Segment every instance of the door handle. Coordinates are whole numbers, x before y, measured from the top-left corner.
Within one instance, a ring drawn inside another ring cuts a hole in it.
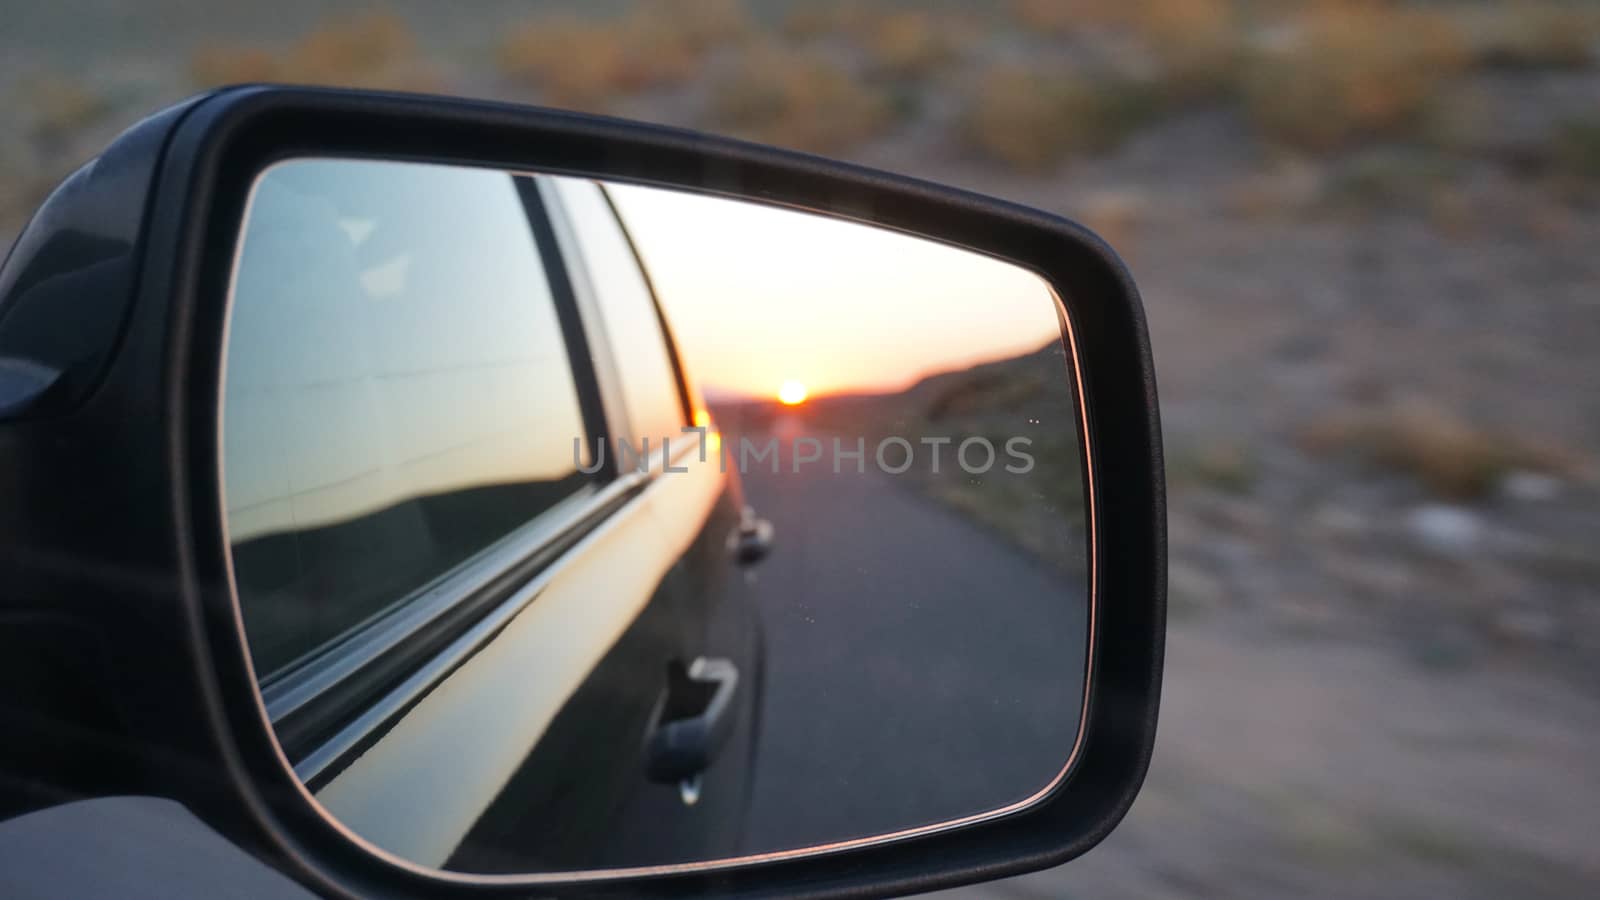
[[[653,716],[646,743],[646,767],[649,780],[660,783],[680,783],[692,781],[712,763],[732,732],[734,699],[739,679],[736,666],[728,659],[700,657],[687,668],[678,663],[669,665],[668,684]]]
[[[774,528],[768,520],[759,518],[751,507],[747,506],[742,510],[740,524],[729,542],[737,563],[743,566],[749,566],[763,559],[771,552],[774,536]]]

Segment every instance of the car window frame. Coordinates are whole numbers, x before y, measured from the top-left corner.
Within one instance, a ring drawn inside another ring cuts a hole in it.
[[[629,249],[636,268],[643,281],[655,314],[659,337],[663,340],[676,383],[685,425],[692,427],[696,425],[697,405],[672,327],[666,315],[649,268],[627,223],[605,182],[594,181]]]
[[[576,224],[558,182],[585,183],[595,189],[611,222],[621,234],[636,272],[642,280],[654,314],[656,338],[662,341],[675,384],[681,428],[688,429],[694,426],[697,408],[677,343],[649,270],[633,236],[603,183],[594,179],[560,175],[534,176],[556,230],[569,272],[578,274],[574,287],[589,334],[604,334],[605,355],[597,364],[610,420],[616,427],[614,437],[638,447],[641,436],[657,440],[661,435],[641,435],[636,433],[634,416],[629,408],[623,374],[615,360],[614,346],[603,309],[604,301],[583,252]],[[672,452],[671,461],[675,462],[686,454],[681,446]],[[652,475],[659,469],[653,462],[647,468]],[[686,446],[697,447],[696,441],[689,441]],[[661,459],[658,451],[653,458]]]
[[[557,562],[562,555],[640,492],[646,479],[634,473],[619,473],[613,458],[597,462],[595,444],[609,440],[619,419],[606,397],[607,379],[598,372],[600,362],[610,358],[605,334],[591,326],[579,308],[571,256],[556,238],[556,218],[531,175],[484,167],[507,175],[518,195],[556,308],[590,451],[588,483],[450,569],[395,600],[374,615],[259,681],[263,701],[280,745],[298,776],[315,793],[483,644],[461,640],[506,611],[518,589]]]

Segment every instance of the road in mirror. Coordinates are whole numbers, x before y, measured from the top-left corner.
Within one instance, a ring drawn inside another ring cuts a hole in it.
[[[1089,648],[1090,522],[1068,329],[1057,296],[1037,275],[985,256],[863,224],[708,196],[569,178],[406,163],[305,158],[276,164],[256,179],[231,287],[220,443],[232,569],[251,657],[282,751],[319,805],[364,841],[417,865],[472,873],[535,874],[699,863],[865,840],[1021,809],[1063,778],[1078,740]]]

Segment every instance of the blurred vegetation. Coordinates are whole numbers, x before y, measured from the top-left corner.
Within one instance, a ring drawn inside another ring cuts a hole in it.
[[[23,82],[13,99],[21,108],[28,121],[28,133],[33,140],[46,144],[54,144],[93,124],[111,112],[111,104],[108,98],[83,81],[58,74],[50,74],[29,79]]]
[[[1134,5],[1130,24],[1158,62],[1168,96],[1174,101],[1210,98],[1228,90],[1237,70],[1242,52],[1238,36],[1242,18],[1238,10],[1225,0],[1153,0],[1147,3]]]
[[[1449,500],[1476,500],[1485,497],[1513,472],[1525,471],[1570,477],[1582,463],[1573,452],[1524,434],[1504,433],[1478,425],[1441,406],[1412,399],[1371,409],[1344,410],[1307,424],[1299,434],[1300,446],[1317,455],[1349,455],[1367,464],[1413,477],[1436,496]]]
[[[1394,207],[1425,209],[1451,195],[1458,174],[1456,161],[1447,155],[1425,148],[1363,148],[1333,167],[1324,183],[1323,198],[1331,208],[1347,211],[1364,212]]]
[[[1504,2],[1476,6],[1458,11],[1459,21],[1473,58],[1478,64],[1491,67],[1524,68],[1582,68],[1594,64],[1597,44],[1600,40],[1600,10],[1589,4],[1538,2],[1534,0],[1508,0]]]
[[[1600,39],[1600,11],[1567,3],[1531,0],[1501,4],[1379,2],[1375,0],[1323,0],[1305,4],[1219,0],[1149,0],[1130,4],[1101,0],[1016,0],[1009,8],[1013,23],[1029,36],[1046,36],[1055,44],[993,64],[976,76],[960,126],[963,142],[985,158],[1027,170],[1042,170],[1074,157],[1111,151],[1142,126],[1195,105],[1236,105],[1262,141],[1301,153],[1325,155],[1380,140],[1422,141],[1430,137],[1443,93],[1474,71],[1511,67],[1565,69],[1594,66]]]
[[[1249,494],[1258,479],[1260,466],[1250,447],[1230,441],[1214,441],[1195,445],[1180,445],[1168,451],[1166,465],[1170,486],[1179,490],[1193,486],[1216,489],[1233,494]]]
[[[1353,3],[1325,5],[1306,16],[1297,35],[1280,46],[1261,47],[1251,54],[1241,78],[1241,88],[1251,119],[1269,139],[1313,150],[1333,149],[1357,139],[1416,128],[1441,87],[1463,69],[1468,61],[1465,42],[1454,23],[1444,15],[1432,11]]]
[[[1115,148],[1126,136],[1156,116],[1158,98],[1152,85],[1127,78],[1089,79],[1060,66],[1042,67],[1009,63],[996,66],[978,76],[960,121],[961,142],[980,156],[1017,169],[1036,172],[1046,170],[1068,156],[1105,152]]]
[[[1600,6],[1568,0],[1311,0],[1019,0],[983,6],[897,2],[756,3],[751,0],[627,0],[600,10],[539,11],[494,24],[469,45],[452,49],[382,3],[363,13],[333,15],[300,34],[268,40],[250,34],[202,39],[177,57],[184,88],[266,81],[469,94],[647,117],[835,155],[914,129],[975,162],[1039,176],[1081,158],[1113,153],[1138,132],[1195,109],[1229,110],[1254,140],[1272,153],[1339,159],[1396,144],[1463,158],[1505,153],[1495,110],[1465,101],[1480,75],[1593,71],[1600,53]],[[10,224],[65,172],[63,160],[95,147],[133,113],[177,96],[111,100],[88,79],[19,68],[13,73],[12,106],[18,125],[0,146],[0,220]],[[1540,129],[1535,148],[1520,146],[1503,162],[1554,174],[1572,198],[1594,196],[1597,111]],[[1331,191],[1350,199],[1394,196],[1382,164],[1357,166]],[[1456,199],[1406,187],[1403,199],[1441,210],[1441,222],[1463,221]]]
[[[1600,187],[1600,109],[1591,117],[1565,121],[1560,125],[1556,138],[1555,158],[1558,171],[1563,175],[1580,180],[1590,187]]]
[[[188,70],[196,87],[212,87],[230,83],[259,82],[319,84],[333,86],[427,92],[443,90],[446,86],[436,67],[419,52],[416,37],[405,20],[391,13],[373,12],[353,17],[332,19],[286,47],[272,47],[255,44],[222,42],[203,45],[192,54]]]
[[[114,103],[101,89],[85,80],[59,73],[39,73],[22,79],[3,96],[15,123],[0,139],[0,230],[27,217],[80,162],[70,151],[72,141],[114,115]]]
[[[618,96],[681,84],[698,75],[707,55],[718,46],[741,42],[752,33],[752,22],[738,0],[654,0],[637,4],[618,16],[600,19],[556,13],[525,22],[514,29],[497,47],[496,60],[501,74],[540,93],[540,99],[556,105],[586,109],[607,109]]]
[[[765,43],[742,50],[726,75],[712,85],[709,108],[720,129],[737,136],[816,152],[838,152],[886,132],[896,112],[887,93],[851,77],[822,53]]]
[[[1420,139],[1443,89],[1474,68],[1575,68],[1593,65],[1600,36],[1600,11],[1557,0],[1518,0],[1503,4],[1337,0],[1301,4],[1252,0],[1019,0],[982,12],[919,8],[897,3],[797,5],[780,15],[758,16],[739,0],[639,0],[608,16],[548,13],[509,27],[491,53],[497,76],[538,103],[608,111],[629,95],[708,82],[697,125],[806,149],[840,152],[885,134],[920,103],[890,82],[917,87],[959,70],[963,109],[951,119],[956,143],[981,158],[1036,173],[1075,157],[1114,151],[1132,132],[1194,104],[1236,103],[1264,141],[1305,153],[1329,153],[1376,139]],[[222,43],[198,48],[189,68],[197,85],[266,80],[423,90],[448,89],[404,22],[391,13],[328,22],[286,47]]]
[[[972,35],[963,22],[949,17],[941,17],[925,11],[900,10],[887,12],[877,16],[858,18],[859,38],[868,55],[868,65],[873,71],[894,77],[925,78],[958,61]]]

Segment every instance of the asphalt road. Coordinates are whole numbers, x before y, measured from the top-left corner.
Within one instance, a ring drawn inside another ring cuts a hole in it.
[[[1081,701],[1087,618],[1086,588],[1047,568],[988,531],[874,471],[864,475],[816,464],[797,473],[745,473],[746,498],[777,530],[772,554],[754,569],[767,635],[767,687],[745,852],[762,852],[879,834],[986,811],[1027,797],[1048,783],[1063,766],[1075,736]]]

